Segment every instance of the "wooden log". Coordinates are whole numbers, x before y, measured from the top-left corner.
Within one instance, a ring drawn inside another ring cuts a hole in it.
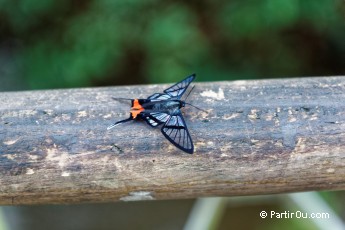
[[[153,93],[160,92],[169,85],[154,85],[34,91],[0,93],[0,204],[5,205],[69,203],[191,198],[210,196],[230,196],[281,193],[316,190],[339,190],[345,188],[345,77],[325,77],[321,78],[302,78],[298,79],[196,83],[196,87],[187,101],[208,111],[205,113],[188,106],[182,110],[195,145],[195,153],[191,155],[178,150],[165,139],[158,128],[152,128],[144,122],[135,121],[120,125],[110,130],[105,129],[112,123],[128,117],[130,105],[126,102],[113,101],[111,97],[145,98]]]

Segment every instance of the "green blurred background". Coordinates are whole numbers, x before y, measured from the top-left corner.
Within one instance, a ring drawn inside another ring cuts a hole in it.
[[[37,89],[170,82],[174,82],[192,73],[197,73],[198,81],[225,80],[256,78],[291,77],[330,75],[340,75],[345,73],[345,26],[344,22],[345,5],[343,0],[289,0],[211,1],[207,0],[195,1],[184,1],[94,0],[0,0],[0,78],[3,82],[2,90]]]
[[[198,1],[108,0],[0,0],[0,91],[134,84],[171,82],[175,82],[192,73],[197,73],[197,81],[204,81],[336,75],[345,75],[345,0],[246,0],[218,1],[202,0]],[[136,215],[145,215],[139,225],[143,230],[146,222],[159,224],[160,219],[154,219],[154,212],[168,215],[160,221],[171,221],[170,228],[165,227],[160,229],[178,229],[183,225],[194,200],[173,202],[154,202],[126,205],[122,204],[90,206],[62,206],[10,207],[4,208],[5,216],[9,217],[11,229],[41,229],[32,223],[39,224],[48,217],[44,214],[56,213],[52,221],[68,224],[69,220],[62,216],[68,210],[70,217],[80,217],[80,224],[89,216],[109,209],[113,210],[114,218],[123,210],[127,210],[128,214],[121,217],[124,225],[132,223],[134,210],[144,210]],[[238,214],[229,225],[236,228],[234,221],[242,221],[243,224],[256,226],[255,229],[275,229],[278,225],[282,229],[290,229],[291,224],[297,229],[306,229],[305,222],[257,221],[247,221],[257,217],[258,210],[248,217],[248,210],[254,210],[252,205],[247,211],[246,206],[240,206],[246,211],[241,214],[238,207],[227,212],[224,216]],[[344,192],[321,193],[341,217],[345,217]],[[86,216],[79,215],[80,210],[90,210]],[[95,226],[101,226],[101,217]],[[308,224],[308,229],[314,229],[314,225]],[[145,218],[151,212],[153,217]],[[256,208],[261,211],[260,203]],[[13,227],[13,223],[17,223],[17,228]],[[93,229],[90,223],[87,229]]]

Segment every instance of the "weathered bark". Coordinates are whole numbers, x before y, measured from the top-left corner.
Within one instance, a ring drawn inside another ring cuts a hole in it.
[[[125,200],[186,198],[208,196],[228,196],[277,193],[314,190],[334,190],[345,189],[345,77],[329,77],[277,80],[196,83],[196,88],[187,101],[210,112],[205,113],[188,106],[182,110],[195,145],[195,153],[191,155],[178,150],[166,140],[158,128],[152,128],[144,122],[131,122],[120,125],[111,130],[106,129],[108,125],[129,116],[129,102],[113,101],[111,97],[145,98],[154,93],[162,91],[167,85],[75,89],[0,93],[0,205],[61,203],[102,202]]]

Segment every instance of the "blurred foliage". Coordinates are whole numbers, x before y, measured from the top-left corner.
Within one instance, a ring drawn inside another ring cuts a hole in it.
[[[250,78],[293,77],[319,75],[345,75],[345,2],[341,0],[278,0],[188,1],[126,0],[4,0],[0,1],[0,78],[13,77],[24,78],[30,89],[91,86],[142,83],[175,82],[192,73],[197,73],[198,81],[229,80]],[[334,202],[337,212],[344,212],[343,207],[331,193],[322,193],[325,198]]]
[[[344,220],[345,220],[345,208],[344,204],[345,198],[345,192],[343,191],[332,191],[334,192],[322,191],[324,192],[319,192],[319,193],[321,196],[330,206],[339,216],[341,218]]]
[[[10,49],[19,65],[14,65],[17,76],[23,76],[31,89],[142,83],[174,82],[193,72],[197,73],[198,81],[211,80],[228,80],[250,78],[260,78],[317,75],[337,75],[345,73],[345,47],[344,0],[311,0],[211,1],[207,0],[195,1],[167,1],[163,2],[154,0],[143,1],[135,0],[119,1],[107,0],[15,0],[0,0],[0,52]]]

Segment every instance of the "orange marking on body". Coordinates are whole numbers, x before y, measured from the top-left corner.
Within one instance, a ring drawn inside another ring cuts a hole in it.
[[[132,115],[133,119],[135,119],[138,115],[139,114],[143,111],[144,111],[144,109],[140,104],[138,100],[139,99],[134,99],[133,104],[133,105],[130,111]]]
[[[138,99],[134,99],[132,109],[137,110],[143,109],[143,108],[139,103]]]

